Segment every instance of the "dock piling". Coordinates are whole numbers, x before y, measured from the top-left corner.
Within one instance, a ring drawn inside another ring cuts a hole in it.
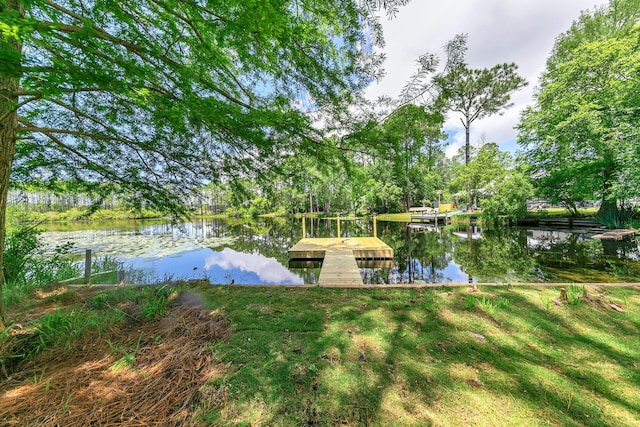
[[[91,266],[92,262],[91,259],[92,255],[91,253],[91,249],[86,249],[85,254],[85,267],[84,282],[85,284],[89,284],[91,277]]]
[[[306,215],[304,214],[302,214],[302,238],[306,238]]]
[[[373,237],[377,237],[377,214],[375,213],[373,213]]]

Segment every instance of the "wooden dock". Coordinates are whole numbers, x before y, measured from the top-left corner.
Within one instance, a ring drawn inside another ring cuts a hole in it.
[[[605,240],[620,240],[631,237],[635,236],[638,230],[630,229],[617,229],[619,230],[614,230],[606,232],[592,236],[592,238],[596,239]]]
[[[291,262],[298,262],[302,260],[323,260],[318,285],[324,287],[359,287],[364,285],[359,271],[359,264],[366,266],[375,266],[375,261],[380,260],[386,267],[393,256],[393,249],[376,237],[357,237],[345,238],[303,238],[289,250],[289,258]]]
[[[546,218],[538,218],[538,225],[542,227],[564,228],[569,229],[574,228],[592,231],[593,230],[600,230],[606,228],[603,225],[591,219],[579,218],[565,218],[563,217],[559,218],[550,217]]]
[[[288,251],[290,259],[321,259],[325,258],[325,252],[347,249],[353,251],[354,258],[361,259],[389,259],[393,258],[393,249],[376,237],[344,237],[342,238],[303,238]]]
[[[440,213],[438,209],[428,208],[410,208],[410,214],[411,212],[410,221],[413,222],[432,222],[435,224],[442,222],[446,224],[450,221],[451,217],[463,212],[461,211],[456,211],[446,212]]]

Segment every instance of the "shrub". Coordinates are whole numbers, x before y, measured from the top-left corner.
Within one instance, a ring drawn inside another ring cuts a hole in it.
[[[5,239],[4,252],[3,273],[7,283],[11,283],[16,281],[20,276],[24,280],[25,271],[27,266],[32,262],[36,254],[41,248],[41,246],[38,241],[38,236],[40,232],[36,226],[31,226],[23,225],[13,232],[7,234]]]
[[[616,207],[608,209],[602,210],[595,215],[594,220],[611,229],[624,228],[626,225],[636,223],[639,218],[638,212],[636,207],[623,207],[621,208]]]
[[[528,199],[531,195],[533,190],[532,186],[528,179],[522,174],[517,172],[509,175],[501,182],[496,185],[493,197],[482,200],[483,212],[483,216],[485,220],[494,222],[502,220],[511,221],[516,221],[525,217],[527,213],[527,208],[526,204]]]
[[[3,271],[7,285],[6,292],[3,293],[5,304],[10,305],[18,302],[33,289],[39,286],[80,275],[80,267],[73,262],[69,256],[72,244],[58,245],[51,254],[45,254],[38,238],[40,231],[37,226],[22,225],[5,236],[5,245]]]

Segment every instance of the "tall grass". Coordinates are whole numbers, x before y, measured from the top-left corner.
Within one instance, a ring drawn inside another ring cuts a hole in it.
[[[623,228],[633,223],[638,223],[639,215],[636,207],[624,207],[622,208],[617,208],[607,209],[602,212],[598,212],[594,217],[596,221],[610,229]]]
[[[171,288],[163,286],[142,286],[138,287],[118,287],[100,293],[81,305],[76,304],[65,308],[59,308],[43,315],[28,326],[29,333],[11,336],[8,329],[0,331],[0,366],[3,370],[9,359],[29,359],[51,348],[59,348],[70,349],[75,341],[88,334],[99,336],[126,319],[133,319],[137,322],[143,319],[153,320],[164,316],[172,299],[181,291],[180,287]],[[123,353],[121,363],[129,364],[134,362],[137,349]],[[117,347],[114,343],[112,350],[116,353]]]
[[[100,312],[90,311],[83,308],[77,309],[73,308],[64,310],[56,310],[43,316],[38,320],[34,333],[27,336],[24,348],[26,357],[32,357],[43,351],[53,347],[63,347],[68,350],[74,341],[83,336],[89,331],[106,332],[109,325],[120,323],[124,319],[125,313],[119,310],[111,310]]]

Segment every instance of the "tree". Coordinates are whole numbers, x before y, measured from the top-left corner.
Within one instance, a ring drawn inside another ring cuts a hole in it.
[[[457,112],[462,116],[460,120],[465,129],[465,146],[466,150],[465,165],[469,165],[470,157],[470,127],[475,120],[501,113],[513,104],[509,104],[510,97],[513,92],[527,85],[527,81],[516,73],[517,67],[514,63],[509,64],[505,63],[496,65],[490,69],[470,69],[463,62],[446,74],[435,79],[440,89],[440,94],[435,104],[444,110]]]
[[[94,189],[104,182],[117,182],[124,193],[177,213],[181,212],[180,196],[204,182],[251,174],[273,165],[299,150],[312,154],[324,149],[319,131],[313,129],[309,116],[294,104],[304,98],[312,107],[341,107],[351,94],[366,85],[377,60],[367,40],[381,38],[375,10],[383,6],[391,12],[408,0],[318,0],[314,1],[240,0],[196,2],[181,0],[143,0],[132,2],[65,0],[3,0],[0,4],[0,272],[9,179],[26,180],[35,175],[44,180],[76,180]]]
[[[460,166],[461,169],[451,183],[452,192],[465,193],[470,207],[480,197],[485,196],[491,192],[491,188],[503,179],[506,173],[507,154],[500,151],[496,143],[487,143],[478,149],[478,151],[472,160],[464,167]]]
[[[640,168],[637,161],[639,157],[640,99],[640,28],[637,23],[640,18],[640,0],[616,0],[607,5],[581,15],[568,31],[558,37],[535,96],[535,105],[524,110],[518,127],[520,144],[526,149],[525,157],[531,168],[531,175],[541,196],[564,204],[571,211],[577,213],[576,202],[588,199],[601,200],[600,214],[621,208],[639,196]]]
[[[441,140],[444,135],[440,132],[443,119],[440,114],[427,112],[424,107],[407,104],[394,111],[387,119],[381,127],[379,134],[381,139],[378,145],[379,149],[378,156],[389,161],[392,169],[395,183],[401,188],[405,209],[409,210],[417,196],[424,191],[420,189],[422,182],[423,172],[420,161],[425,159],[425,154],[430,154],[428,160],[432,160],[433,152],[425,152],[425,147],[434,152],[435,142]],[[433,166],[427,161],[426,166]]]
[[[525,217],[527,213],[527,202],[533,194],[533,189],[531,184],[529,178],[519,171],[513,170],[508,172],[502,179],[494,183],[490,189],[490,197],[483,198],[481,202],[483,208],[482,215],[484,219],[495,222],[505,221],[517,221]]]

